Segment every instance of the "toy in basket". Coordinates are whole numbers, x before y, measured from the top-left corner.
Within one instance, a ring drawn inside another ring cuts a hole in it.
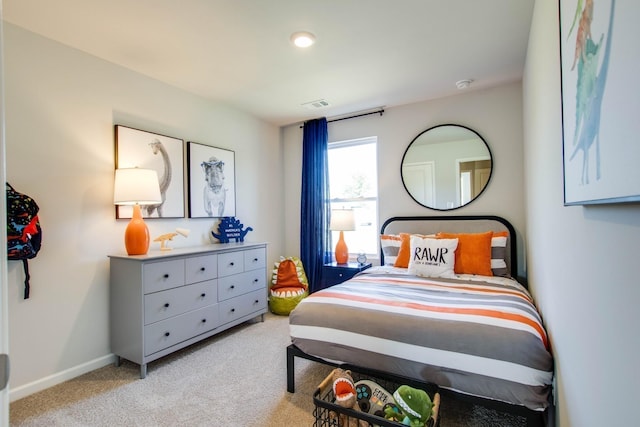
[[[437,413],[439,405],[439,393],[435,394],[433,402],[427,393],[423,390],[411,387],[407,385],[401,385],[393,394],[394,400],[398,408],[393,408],[389,407],[385,408],[385,418],[413,427],[422,427],[434,425],[437,419]]]
[[[437,386],[407,379],[404,386],[401,379],[385,373],[362,369],[354,370],[346,365],[330,372],[317,388],[313,395],[314,405],[315,427],[400,427],[404,425],[424,427],[437,427],[439,423],[438,415],[440,402],[440,396],[437,390]],[[386,418],[387,411],[391,419]],[[394,389],[394,394],[388,391]],[[430,395],[424,390],[429,390]],[[359,372],[364,370],[368,373]]]
[[[395,403],[392,394],[379,384],[369,379],[362,379],[355,383],[358,402],[361,411],[384,418],[385,416],[385,409],[389,407],[399,412],[399,409]]]
[[[332,372],[333,383],[332,387],[335,398],[335,403],[341,407],[356,410],[360,410],[357,400],[356,392],[356,388],[350,371],[337,368]],[[337,414],[338,420],[338,425],[342,427],[368,427],[368,423],[366,421],[357,419],[353,417],[349,417],[342,413]],[[336,415],[333,411],[329,416],[335,419]]]

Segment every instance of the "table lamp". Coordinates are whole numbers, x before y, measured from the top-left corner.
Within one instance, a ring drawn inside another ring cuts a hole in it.
[[[346,231],[351,231],[355,230],[355,217],[353,209],[337,209],[331,211],[331,219],[329,228],[333,231],[338,231],[340,232],[338,241],[335,248],[335,259],[338,264],[346,264],[348,261],[349,254],[347,246],[345,242],[343,232]]]
[[[133,205],[133,210],[132,217],[125,231],[125,245],[128,255],[145,255],[148,251],[150,238],[148,229],[142,217],[140,206],[143,205],[158,204],[162,202],[157,174],[156,170],[137,168],[124,168],[115,170],[114,197],[114,205]]]

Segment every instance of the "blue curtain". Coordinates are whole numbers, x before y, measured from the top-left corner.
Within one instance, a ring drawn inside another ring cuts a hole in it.
[[[329,222],[330,216],[328,166],[328,141],[327,122],[326,117],[305,122],[303,132],[302,188],[301,197],[300,257],[307,275],[311,292],[321,289],[321,279],[323,263],[330,262],[330,251],[327,250],[330,240]]]

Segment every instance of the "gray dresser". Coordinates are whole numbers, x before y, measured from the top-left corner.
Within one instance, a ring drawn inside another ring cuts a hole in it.
[[[156,250],[140,256],[110,255],[110,320],[111,350],[117,357],[117,365],[124,358],[140,365],[140,378],[146,377],[147,363],[258,316],[263,316],[267,309],[266,262],[266,243],[245,243],[214,244],[198,247],[165,251]]]

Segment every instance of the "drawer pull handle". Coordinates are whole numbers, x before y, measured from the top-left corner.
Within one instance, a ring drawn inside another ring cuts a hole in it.
[[[258,258],[254,258],[253,262],[254,260],[254,262],[258,262]]]
[[[233,267],[234,266],[234,262],[230,262],[229,265],[229,266]]]
[[[255,280],[254,278],[254,283],[258,283],[259,281],[260,280],[256,278]]]
[[[200,271],[204,271],[207,269],[205,267],[201,267],[200,270]]]
[[[205,318],[206,319],[202,319],[202,323],[206,323],[207,319]]]
[[[201,294],[201,298],[203,298],[207,295],[204,293],[203,293]]]
[[[257,304],[259,303],[259,301],[257,298],[254,303]]]
[[[164,277],[166,279],[170,278],[169,277],[169,274],[164,274],[163,278]]]
[[[235,285],[231,285],[230,288],[231,289],[235,289]]]
[[[167,337],[171,336],[170,335],[170,332],[165,332],[164,336]]]
[[[230,311],[233,313],[234,311],[235,313],[235,308],[232,308]]]
[[[165,303],[164,306],[166,308],[167,308],[171,305],[169,303]]]

